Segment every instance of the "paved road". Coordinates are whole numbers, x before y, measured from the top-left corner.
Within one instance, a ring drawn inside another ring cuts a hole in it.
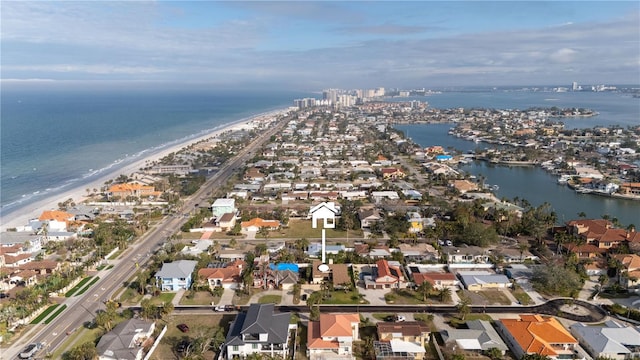
[[[103,301],[111,298],[138,269],[136,263],[142,268],[155,251],[165,243],[170,236],[178,231],[186,219],[182,217],[167,216],[160,221],[134,244],[130,246],[114,263],[114,267],[109,270],[104,270],[99,273],[100,280],[81,296],[69,298],[64,303],[68,308],[47,325],[38,325],[10,347],[2,350],[2,359],[10,359],[16,357],[22,349],[30,343],[38,342],[46,344],[42,352],[52,352],[62,344],[70,333],[84,326],[84,324],[93,320],[97,311],[104,308]],[[241,152],[231,159],[194,194],[185,201],[179,213],[189,212],[198,204],[205,200],[212,191],[227,182],[234,172],[246,163],[253,155],[254,151],[261,146],[288,121],[285,119],[260,135],[244,148]]]

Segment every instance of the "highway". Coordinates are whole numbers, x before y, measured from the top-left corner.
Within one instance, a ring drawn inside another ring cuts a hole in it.
[[[67,298],[64,302],[68,307],[48,325],[39,324],[25,334],[8,349],[3,349],[1,359],[14,359],[29,343],[42,343],[46,346],[40,352],[39,356],[55,350],[64,342],[69,334],[83,327],[85,323],[91,322],[95,317],[97,311],[105,308],[103,302],[115,295],[132,276],[138,271],[136,264],[142,268],[158,248],[162,246],[171,235],[176,233],[187,219],[181,216],[166,216],[124,251],[118,259],[110,262],[114,267],[108,270],[102,270],[95,275],[101,278],[83,294],[79,296]],[[200,189],[186,200],[179,211],[179,214],[193,210],[198,204],[209,200],[208,195],[215,189],[226,183],[237,169],[241,168],[257,149],[261,146],[287,122],[286,118],[258,136],[234,157],[226,162],[217,173],[212,176]]]

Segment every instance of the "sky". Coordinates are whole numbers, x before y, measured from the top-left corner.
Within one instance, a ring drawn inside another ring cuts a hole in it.
[[[164,84],[229,88],[258,87],[312,90],[327,88],[434,88],[450,86],[558,85],[568,86],[574,81],[583,84],[640,84],[640,2],[636,1],[493,1],[412,1],[406,2],[314,1],[179,1],[21,1],[3,0],[0,4],[0,77],[2,85],[28,83],[157,85]]]

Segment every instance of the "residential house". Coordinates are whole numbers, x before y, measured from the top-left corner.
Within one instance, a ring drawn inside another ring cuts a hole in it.
[[[324,281],[330,281],[335,289],[340,289],[346,286],[351,286],[352,282],[347,264],[327,264],[329,267],[329,271],[325,272],[321,272],[317,267],[321,264],[321,260],[314,260],[312,264],[312,275],[311,284],[320,284]]]
[[[539,258],[531,253],[531,252],[525,249],[522,250],[514,248],[507,248],[501,247],[495,250],[498,255],[501,255],[506,263],[520,263],[526,261],[530,261],[534,262],[539,260]]]
[[[404,322],[379,322],[376,324],[378,339],[382,341],[400,340],[414,343],[422,347],[428,344],[430,336],[430,329],[425,323],[418,321],[406,321]]]
[[[446,347],[451,350],[457,349],[481,353],[481,352],[496,348],[504,355],[508,349],[507,346],[489,321],[479,320],[466,321],[467,329],[457,329],[443,330],[440,332]]]
[[[454,274],[447,272],[436,272],[432,271],[430,272],[412,272],[413,281],[416,286],[422,285],[425,281],[430,283],[434,289],[441,289],[447,287],[451,287],[458,286],[460,283],[456,276]]]
[[[155,328],[155,323],[135,318],[127,320],[115,326],[112,330],[101,337],[96,347],[97,352],[100,360],[141,360],[144,356],[144,349],[148,342],[153,342],[152,334]]]
[[[384,180],[393,180],[397,179],[402,178],[406,175],[405,174],[401,169],[397,168],[382,168],[381,170],[382,176]]]
[[[240,224],[243,231],[254,232],[258,232],[261,228],[265,227],[270,230],[276,230],[281,227],[280,221],[276,220],[264,220],[261,218],[254,218],[248,221],[244,221]]]
[[[274,304],[251,304],[246,312],[238,313],[236,317],[231,324],[224,344],[222,345],[223,349],[224,357],[229,360],[236,358],[242,358],[252,354],[262,354],[274,357],[286,358],[289,351],[289,347],[290,338],[296,328],[296,324],[290,324],[291,317],[291,313],[275,313],[274,308]]]
[[[592,244],[583,244],[579,245],[575,243],[568,243],[561,245],[563,249],[569,253],[575,254],[579,259],[594,259],[602,256],[607,250],[599,248]]]
[[[400,199],[398,192],[394,191],[371,191],[371,196],[374,202],[377,203],[381,202],[384,200],[391,200],[391,201]]]
[[[212,289],[216,287],[221,287],[227,289],[236,289],[240,287],[241,283],[240,275],[243,269],[246,265],[243,260],[236,260],[227,264],[223,267],[211,267],[203,268],[198,271],[198,277],[199,279],[207,282],[208,286]]]
[[[353,313],[344,313],[340,314],[322,313],[318,321],[309,321],[307,337],[307,358],[311,360],[321,360],[338,356],[342,359],[356,359],[353,356],[353,342],[359,340],[359,329],[360,315]]]
[[[169,263],[163,263],[162,267],[155,275],[158,285],[162,291],[177,291],[183,289],[190,289],[192,282],[192,274],[194,271],[198,261],[190,260],[179,260]]]
[[[427,260],[434,261],[439,259],[439,254],[437,250],[430,244],[426,243],[421,243],[413,244],[403,243],[398,245],[398,250],[403,254],[404,258],[408,261],[423,261]]]
[[[71,223],[75,220],[75,216],[72,214],[65,211],[57,210],[49,210],[45,211],[39,216],[38,220],[40,223],[39,227],[33,223],[29,225],[36,231],[40,230],[39,233],[44,232],[44,228],[42,224],[46,224],[46,229],[47,235],[51,232],[66,232]]]
[[[509,288],[512,286],[510,281],[505,275],[492,273],[487,271],[459,271],[458,275],[467,290],[474,291],[489,289],[504,288]]]
[[[394,339],[389,341],[374,341],[373,345],[376,358],[376,360],[421,360],[425,358],[426,351],[425,347],[412,342]]]
[[[409,223],[409,227],[408,232],[413,234],[418,233],[423,231],[424,226],[424,222],[422,216],[417,212],[407,212],[406,217],[407,215],[407,220]]]
[[[399,288],[404,288],[407,286],[407,282],[404,276],[401,265],[396,261],[388,261],[384,259],[381,259],[376,262],[376,266],[374,274],[370,277],[365,277],[365,287],[369,289]]]
[[[623,267],[620,274],[620,284],[628,288],[637,288],[640,284],[640,256],[633,254],[616,254],[610,256],[618,263]]]
[[[455,247],[448,246],[440,251],[447,255],[447,262],[450,264],[466,264],[477,263],[475,264],[489,263],[489,254],[487,251],[487,249],[475,246],[471,246]]]
[[[218,218],[222,217],[223,214],[227,213],[231,213],[236,214],[237,210],[235,206],[235,199],[223,198],[217,198],[211,206],[213,217]]]
[[[496,322],[497,329],[517,359],[526,354],[538,354],[550,357],[555,360],[572,358],[578,342],[562,325],[559,321],[552,317],[537,315],[520,315],[520,319],[501,319]]]
[[[454,180],[450,182],[450,186],[457,190],[462,194],[473,191],[477,191],[479,189],[477,184],[472,182],[468,180]]]
[[[217,219],[218,225],[222,231],[228,231],[232,229],[233,229],[236,223],[236,218],[235,213],[223,213],[222,216]]]
[[[360,209],[358,212],[358,216],[361,223],[361,229],[367,229],[371,228],[372,224],[379,222],[382,218],[378,209],[372,208],[366,209]]]
[[[613,320],[609,320],[599,325],[576,323],[569,328],[571,332],[576,338],[582,347],[594,358],[604,358],[618,360],[633,359],[640,358],[640,328],[622,324]]]
[[[142,185],[137,183],[125,183],[121,184],[115,184],[109,187],[107,194],[107,198],[119,198],[124,199],[130,196],[135,197],[142,197],[157,196],[161,195],[161,192],[155,190],[153,186],[146,185]]]

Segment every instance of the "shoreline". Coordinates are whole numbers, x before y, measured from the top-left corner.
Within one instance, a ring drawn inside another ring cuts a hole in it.
[[[157,161],[171,153],[177,152],[199,142],[209,140],[227,131],[251,128],[254,122],[262,122],[267,118],[271,118],[287,112],[289,108],[280,108],[263,112],[231,122],[204,134],[182,140],[176,139],[174,144],[168,144],[130,162],[108,169],[102,174],[96,174],[96,177],[75,183],[67,189],[56,192],[42,198],[11,209],[3,209],[0,219],[0,231],[4,232],[9,229],[28,224],[28,220],[39,217],[43,211],[59,209],[57,204],[72,198],[78,205],[87,199],[86,188],[101,188],[106,181],[114,179],[122,174],[131,174],[148,165],[148,163]]]

